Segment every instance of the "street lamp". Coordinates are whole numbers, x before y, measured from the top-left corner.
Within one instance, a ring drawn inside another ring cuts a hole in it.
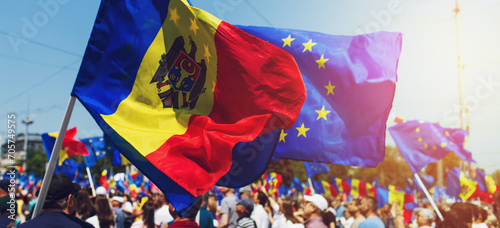
[[[23,156],[23,171],[26,172],[27,165],[26,164],[27,155],[28,147],[28,129],[30,124],[33,124],[33,120],[28,117],[25,119],[21,121],[26,125],[25,137],[24,142],[24,147],[23,147],[25,152]]]

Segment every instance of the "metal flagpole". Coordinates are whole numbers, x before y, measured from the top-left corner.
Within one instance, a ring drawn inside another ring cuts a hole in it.
[[[94,198],[96,195],[95,187],[94,186],[93,177],[92,175],[89,167],[86,167],[87,174],[89,179],[90,186],[92,190],[92,194]]]
[[[436,213],[440,219],[442,221],[443,221],[443,217],[437,206],[424,185],[422,181],[418,175],[417,173],[414,173],[415,178],[427,197],[430,202]]]
[[[54,147],[52,151],[44,177],[42,183],[37,203],[36,203],[32,218],[34,218],[40,215],[50,184],[53,174],[55,170],[55,166],[57,165],[58,155],[60,152],[62,147],[62,143],[68,126],[69,122],[74,106],[77,97],[71,96],[68,103],[61,125],[58,135],[56,139]]]
[[[308,182],[311,190],[311,194],[315,194],[315,190],[313,185],[312,182],[311,178],[309,176],[308,178]]]

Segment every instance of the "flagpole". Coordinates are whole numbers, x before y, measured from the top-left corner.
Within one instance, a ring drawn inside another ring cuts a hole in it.
[[[313,185],[312,182],[311,178],[309,176],[308,178],[308,182],[311,190],[311,194],[315,194],[315,190]]]
[[[93,176],[91,174],[90,168],[88,167],[86,167],[87,173],[89,180],[90,186],[92,190],[92,194],[94,198],[96,195],[96,193],[93,180]]]
[[[77,97],[71,96],[68,102],[68,104],[62,121],[61,126],[52,151],[45,174],[43,179],[38,198],[38,200],[35,206],[32,218],[37,217],[40,213],[43,207],[46,196],[55,170],[55,166],[57,165],[57,161],[59,156],[57,156],[60,152],[62,147],[62,143],[68,126],[69,122],[74,106]]]
[[[417,182],[424,192],[430,202],[436,213],[442,222],[444,220],[442,215],[434,201],[430,195],[427,189],[424,185],[422,181],[418,175],[417,173],[414,173],[415,178],[417,181]]]

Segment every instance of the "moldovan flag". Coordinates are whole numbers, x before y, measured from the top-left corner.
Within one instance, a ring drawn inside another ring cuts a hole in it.
[[[75,155],[79,155],[88,156],[89,153],[84,143],[78,140],[74,139],[77,133],[77,127],[72,128],[67,130],[64,137],[61,150],[59,154],[58,166],[62,165],[65,159]],[[48,158],[49,160],[58,134],[59,133],[56,132],[52,133],[42,133],[42,141]]]
[[[290,128],[295,121],[306,96],[305,88],[297,64],[290,54],[235,27],[201,10],[189,6],[186,1],[174,0],[156,0],[134,1],[104,0],[101,4],[79,73],[72,92],[81,102],[123,155],[162,190],[181,216],[185,214],[201,194],[209,190],[227,173],[236,173],[246,180],[237,184],[249,184],[262,175],[274,150],[281,130]],[[249,143],[256,140],[258,145],[252,148],[238,147],[238,143]],[[236,153],[247,163],[232,164]],[[231,180],[224,184],[231,185]]]
[[[455,167],[447,173],[447,186],[446,193],[450,196],[458,198],[459,197],[465,201],[469,200],[477,196],[479,188],[477,182],[474,181],[466,176],[464,172],[462,172],[459,168]]]

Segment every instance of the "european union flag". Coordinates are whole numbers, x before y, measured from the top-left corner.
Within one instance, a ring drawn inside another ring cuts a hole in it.
[[[295,123],[290,129],[281,132],[280,138],[275,153],[275,157],[356,166],[369,166],[374,167],[384,159],[386,122],[393,100],[395,89],[397,65],[401,49],[402,33],[380,32],[355,36],[338,36],[306,31],[260,27],[238,26],[243,30],[257,37],[267,41],[289,52],[295,59],[301,72],[307,91],[307,98]]]
[[[312,162],[304,162],[305,169],[308,177],[311,177],[317,174],[324,173],[329,173],[330,171],[329,167],[324,163]]]
[[[412,171],[416,173],[428,164],[435,162],[441,159],[450,152],[454,152],[462,159],[469,162],[475,162],[472,158],[471,153],[463,148],[463,143],[464,139],[467,134],[466,130],[443,128],[438,124],[424,121],[412,120],[390,127],[389,131],[393,138],[401,153],[407,162]]]
[[[89,156],[84,156],[85,163],[87,167],[91,167],[95,165],[97,160],[98,160],[108,155],[111,155],[116,149],[112,143],[108,140],[107,141],[107,137],[93,137],[79,140],[85,144],[89,152]]]

